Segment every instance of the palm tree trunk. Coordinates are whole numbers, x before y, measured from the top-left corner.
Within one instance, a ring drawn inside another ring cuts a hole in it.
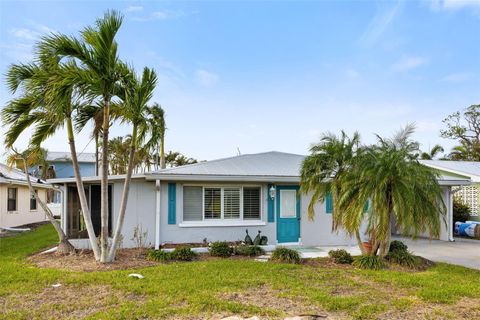
[[[97,132],[95,132],[95,175],[98,176],[99,174],[99,133]]]
[[[137,134],[137,126],[134,124],[130,146],[128,165],[126,179],[125,177],[124,187],[121,200],[119,212],[116,225],[113,239],[112,244],[110,248],[108,259],[109,262],[113,262],[115,258],[116,254],[117,247],[119,243],[125,215],[128,200],[131,178],[135,164],[134,155],[135,157]]]
[[[161,138],[160,161],[160,165],[161,169],[165,169],[166,167],[165,150],[164,146],[165,138],[163,135]]]
[[[355,236],[357,241],[357,243],[361,251],[362,255],[365,255],[366,253],[366,252],[365,248],[361,239],[360,233],[357,229],[355,232]]]
[[[101,180],[101,223],[100,246],[101,251],[100,260],[103,263],[108,262],[108,228],[109,230],[108,221],[109,216],[108,199],[108,147],[109,125],[109,107],[110,101],[105,97],[104,101],[105,103],[104,108],[104,112],[102,136],[102,150],[101,167],[102,171]]]
[[[71,118],[66,118],[67,126],[67,131],[69,144],[71,153],[72,161],[76,183],[78,193],[82,212],[85,224],[89,238],[90,244],[94,253],[95,259],[98,261],[100,258],[100,252],[95,234],[91,217],[90,209],[88,205],[85,193],[83,182],[81,178],[80,170],[77,157],[76,148],[73,131],[73,126]]]
[[[53,214],[50,209],[40,198],[32,186],[25,159],[23,157],[24,169],[26,178],[28,186],[30,192],[35,198],[37,203],[39,203],[49,220],[52,224],[59,238],[59,244],[56,252],[59,254],[67,254],[74,253],[75,249],[68,239],[66,235],[60,225],[58,221],[55,219]]]

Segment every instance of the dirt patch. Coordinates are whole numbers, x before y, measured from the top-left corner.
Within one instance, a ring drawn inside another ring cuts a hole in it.
[[[158,262],[152,261],[146,259],[147,249],[121,249],[117,254],[117,258],[113,263],[103,264],[95,261],[92,250],[82,250],[70,255],[58,255],[54,253],[39,253],[31,256],[26,260],[41,268],[52,268],[73,271],[84,271],[88,272],[95,271],[103,271],[141,268],[158,265]]]
[[[277,318],[282,319],[288,316],[305,316],[305,319],[311,318],[314,319],[343,319],[336,315],[330,314],[318,307],[307,304],[303,299],[292,299],[281,296],[281,291],[273,289],[266,285],[257,288],[253,288],[242,292],[228,293],[224,293],[220,295],[221,299],[258,307],[271,309],[282,312],[284,314]]]
[[[0,297],[0,313],[9,318],[9,314],[15,318],[23,315],[30,319],[60,318],[63,319],[81,319],[117,306],[127,301],[136,301],[140,303],[144,300],[141,296],[130,294],[125,294],[106,285],[79,286],[73,285],[64,285],[57,288],[49,287],[38,293],[31,293],[20,295],[12,295],[4,297]]]

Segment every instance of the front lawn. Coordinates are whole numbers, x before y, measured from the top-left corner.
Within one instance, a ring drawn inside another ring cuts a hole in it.
[[[37,268],[26,261],[28,255],[55,243],[56,238],[51,226],[47,225],[30,232],[13,237],[0,239],[0,319],[21,319],[72,318],[109,319],[218,318],[234,314],[245,316],[257,315],[263,318],[281,318],[287,315],[312,314],[328,315],[332,319],[344,318],[367,319],[469,319],[480,318],[480,271],[440,263],[424,272],[382,271],[368,271],[347,267],[339,267],[324,263],[293,265],[269,262],[263,263],[251,260],[221,259],[191,262],[162,264],[134,271],[145,276],[144,280],[127,277],[132,270],[81,272]],[[56,288],[51,287],[57,283],[62,285]]]

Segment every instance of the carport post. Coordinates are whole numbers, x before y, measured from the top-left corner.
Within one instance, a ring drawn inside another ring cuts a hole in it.
[[[159,250],[160,244],[160,226],[161,214],[160,216],[161,202],[160,204],[161,199],[160,195],[160,190],[161,184],[159,179],[157,179],[156,182],[156,204],[155,233],[155,249]]]
[[[448,241],[454,242],[455,241],[453,237],[453,196],[454,192],[452,191],[452,187],[448,187],[448,208],[447,223]]]

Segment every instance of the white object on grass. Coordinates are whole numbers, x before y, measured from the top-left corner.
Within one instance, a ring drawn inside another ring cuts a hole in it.
[[[140,279],[143,279],[144,277],[143,275],[135,273],[131,273],[133,274],[129,274],[128,277],[132,277]]]
[[[54,288],[58,288],[62,286],[60,283],[55,283],[57,284],[53,284],[52,287]]]
[[[41,252],[40,254],[45,254],[52,253],[57,251],[58,247],[57,246],[52,248],[51,248]]]
[[[0,227],[0,229],[7,230],[5,231],[18,232],[24,232],[32,230],[29,228],[18,228],[4,227]]]

